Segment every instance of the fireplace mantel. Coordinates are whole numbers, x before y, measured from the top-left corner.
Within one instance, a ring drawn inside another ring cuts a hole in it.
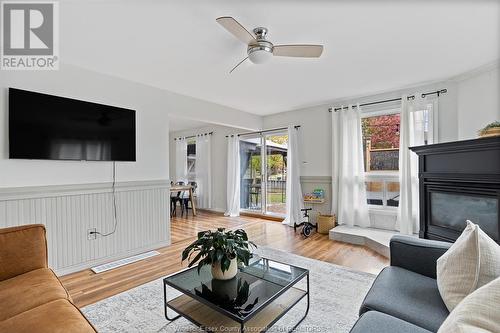
[[[498,243],[500,242],[500,136],[470,140],[444,143],[414,147],[409,148],[419,156],[420,238],[454,241],[459,236],[466,224],[465,220],[469,219],[480,226],[484,231]]]

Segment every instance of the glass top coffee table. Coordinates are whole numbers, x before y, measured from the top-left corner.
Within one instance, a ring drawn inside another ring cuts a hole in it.
[[[247,267],[240,268],[236,276],[232,280],[222,281],[212,279],[211,266],[203,266],[198,274],[197,267],[192,267],[163,279],[164,290],[165,316],[167,320],[172,321],[182,316],[204,330],[210,332],[262,332],[267,330],[303,298],[307,298],[307,307],[304,315],[289,331],[293,331],[303,320],[307,315],[309,308],[309,271],[305,269],[255,256]],[[179,291],[183,294],[169,301],[167,296],[167,285]],[[297,288],[296,284],[306,278],[306,289]],[[169,317],[168,308],[177,313],[176,317]]]

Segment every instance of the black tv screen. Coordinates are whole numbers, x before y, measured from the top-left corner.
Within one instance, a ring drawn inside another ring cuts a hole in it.
[[[9,88],[9,157],[13,159],[85,160],[92,161],[136,161],[136,130],[135,111],[127,109],[55,96],[17,89]]]

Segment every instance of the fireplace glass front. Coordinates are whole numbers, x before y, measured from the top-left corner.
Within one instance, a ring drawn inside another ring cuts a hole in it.
[[[500,239],[499,235],[498,224],[499,201],[497,197],[482,196],[463,193],[430,192],[430,225],[455,230],[459,232],[465,228],[467,219],[479,225],[481,229],[496,241]]]

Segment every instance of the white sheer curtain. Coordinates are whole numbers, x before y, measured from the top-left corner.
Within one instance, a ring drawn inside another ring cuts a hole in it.
[[[239,216],[240,210],[240,154],[239,139],[237,135],[228,137],[227,158],[227,206],[225,214],[227,216]]]
[[[197,187],[196,191],[197,199],[197,204],[199,208],[212,208],[212,183],[211,160],[211,135],[200,135],[196,137],[196,159],[195,170]]]
[[[332,213],[337,215],[339,224],[345,224],[351,226],[369,227],[370,223],[368,211],[365,183],[363,155],[363,150],[360,108],[358,103],[355,111],[350,104],[347,110],[342,110],[332,113],[332,169],[333,173],[332,178]]]
[[[400,128],[399,167],[400,189],[400,196],[396,228],[403,234],[412,234],[418,232],[419,216],[419,200],[418,159],[416,154],[407,148],[409,147],[433,143],[433,120],[436,104],[429,100],[420,93],[416,93],[413,100],[408,101],[407,95],[402,96]]]
[[[187,178],[187,140],[184,138],[177,138],[175,141],[175,178],[174,182],[181,181],[185,181]]]
[[[298,130],[293,126],[288,126],[288,141],[286,179],[286,215],[283,223],[293,227],[294,223],[301,223],[302,214],[301,210],[304,206],[300,180],[300,169],[301,163],[299,151],[298,136]]]

